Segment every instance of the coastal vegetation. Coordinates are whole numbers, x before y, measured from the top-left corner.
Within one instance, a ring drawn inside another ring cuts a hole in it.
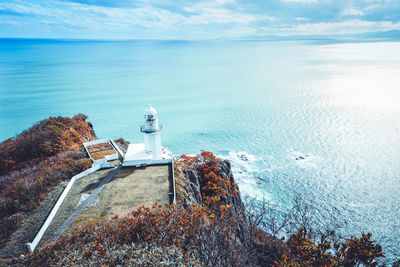
[[[183,155],[175,161],[176,194],[178,200],[176,204],[164,205],[154,203],[152,207],[141,207],[124,217],[99,218],[79,227],[80,229],[38,249],[33,253],[25,256],[0,260],[0,264],[28,266],[96,265],[171,266],[377,266],[379,259],[384,257],[381,246],[372,240],[372,234],[362,234],[358,237],[340,238],[334,229],[318,230],[314,229],[311,207],[298,199],[294,200],[293,208],[282,214],[278,214],[272,204],[252,202],[244,204],[238,187],[232,174],[229,161],[221,160],[210,152],[203,151],[198,156],[189,156]],[[84,115],[77,115],[72,118],[52,117],[39,123],[15,138],[4,141],[0,146],[2,166],[0,205],[1,219],[1,244],[5,244],[20,222],[21,214],[35,208],[44,196],[58,183],[91,166],[90,161],[82,148],[82,141],[95,139],[94,131]],[[119,144],[126,144],[126,140],[120,139]],[[287,239],[282,239],[283,232]]]
[[[11,234],[23,223],[24,214],[36,208],[48,192],[62,181],[70,178],[74,175],[92,166],[82,147],[82,142],[95,139],[95,135],[91,124],[86,121],[87,116],[79,114],[72,118],[64,117],[53,117],[43,120],[14,138],[10,138],[0,143],[0,178],[0,248],[4,246],[9,239]]]
[[[29,129],[24,131],[16,137],[7,139],[0,144],[0,176],[13,170],[22,168],[39,162],[63,152],[73,149],[79,149],[83,141],[93,140],[95,136],[91,123],[86,122],[87,116],[80,113],[71,118],[61,116],[49,118],[41,121]]]

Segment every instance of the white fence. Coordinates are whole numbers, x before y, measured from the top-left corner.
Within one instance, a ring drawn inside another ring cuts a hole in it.
[[[28,243],[27,242],[28,250],[32,253],[40,241],[50,224],[68,193],[72,186],[75,181],[96,171],[103,168],[109,168],[114,167],[114,166],[108,163],[103,163],[105,164],[98,164],[94,165],[90,168],[72,177],[71,179],[65,188],[54,206],[51,211],[49,215],[32,242]]]
[[[104,139],[87,142],[83,144],[89,156],[92,160],[94,165],[90,168],[72,177],[55,204],[46,220],[41,227],[39,231],[32,242],[28,243],[27,244],[29,252],[33,252],[43,236],[57,212],[72,186],[75,181],[96,171],[103,168],[116,168],[111,164],[106,161],[118,159],[119,155],[122,159],[124,157],[124,153],[120,149],[116,143],[110,138]],[[105,159],[95,160],[92,158],[87,148],[88,145],[93,145],[105,142],[110,142],[116,151],[118,153],[110,154],[112,155],[107,155]]]

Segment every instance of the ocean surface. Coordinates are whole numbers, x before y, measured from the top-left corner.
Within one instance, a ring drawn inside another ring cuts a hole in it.
[[[100,138],[123,137],[132,142],[142,142],[143,138],[139,131],[144,109],[150,103],[156,108],[163,126],[162,143],[175,155],[198,153],[202,150],[208,150],[233,162],[234,173],[245,198],[266,199],[286,210],[296,195],[301,195],[304,200],[313,202],[315,219],[322,225],[328,222],[342,226],[338,231],[344,235],[358,235],[362,232],[373,232],[373,239],[381,243],[390,260],[400,251],[400,43],[392,42],[342,43],[315,41],[288,41],[282,42],[250,41],[129,41],[107,42],[30,40],[4,40],[0,41],[0,140],[12,137],[44,118],[57,115],[70,116],[81,112],[87,114]]]

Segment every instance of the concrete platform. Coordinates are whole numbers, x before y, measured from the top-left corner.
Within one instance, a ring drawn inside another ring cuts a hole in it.
[[[140,206],[145,206],[150,207],[156,202],[160,204],[175,203],[175,190],[173,172],[173,163],[170,164],[156,165],[144,167],[121,167],[121,164],[116,168],[97,171],[77,181],[67,195],[46,232],[39,245],[39,247],[50,241],[54,241],[61,235],[69,234],[82,227],[89,221],[101,217],[124,216],[129,214]]]
[[[66,231],[66,233],[71,233],[87,222],[93,219],[106,216],[116,216],[114,215],[124,216],[141,206],[146,206],[151,207],[153,203],[157,202],[161,204],[165,204],[170,203],[170,191],[171,187],[170,170],[172,166],[166,165],[150,166],[144,168],[139,168],[129,167],[120,169],[117,174],[103,189],[98,195],[99,199],[97,206],[88,206],[75,220]]]
[[[136,167],[143,166],[154,165],[171,163],[172,162],[172,158],[169,154],[167,150],[168,149],[162,148],[161,150],[162,154],[162,158],[160,159],[155,160],[153,159],[153,155],[151,152],[147,152],[145,149],[145,145],[144,143],[140,143],[138,144],[129,144],[128,149],[124,156],[124,160],[122,166],[126,167],[133,166],[138,166]]]

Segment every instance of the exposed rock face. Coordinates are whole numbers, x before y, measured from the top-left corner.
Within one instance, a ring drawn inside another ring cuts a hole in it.
[[[244,215],[244,205],[241,198],[240,192],[238,189],[236,194],[234,194],[231,189],[229,192],[228,204],[231,204],[234,211],[238,214]],[[220,169],[220,173],[219,174],[222,178],[230,180],[232,184],[236,184],[234,177],[232,173],[231,166],[230,162],[227,160],[220,160],[219,165]]]
[[[194,204],[203,205],[206,203],[204,196],[206,193],[204,188],[207,182],[202,169],[205,164],[203,161],[198,161],[199,155],[192,161],[187,162],[178,160],[176,163],[175,174],[177,200],[180,200],[185,208],[188,208]],[[245,208],[241,198],[240,192],[235,182],[231,169],[231,163],[227,160],[216,159],[218,160],[218,170],[216,175],[231,183],[225,183],[233,186],[232,187],[226,186],[223,187],[224,195],[220,204],[230,206],[230,216],[235,219],[238,223],[235,228],[236,234],[241,241],[249,237],[250,232],[247,225],[245,215]]]
[[[231,163],[227,160],[216,159],[213,155],[205,152],[195,157],[189,157],[183,156],[175,162],[175,176],[177,196],[184,208],[189,208],[194,204],[200,206],[205,206],[209,209],[213,210],[218,214],[222,214],[225,207],[229,207],[226,215],[217,215],[224,219],[220,219],[217,224],[216,228],[227,225],[231,229],[224,234],[235,240],[231,245],[232,251],[236,251],[235,255],[225,256],[230,259],[232,264],[239,266],[246,265],[251,265],[247,258],[239,255],[249,250],[249,246],[253,246],[251,230],[247,221],[245,210],[238,187],[235,182],[231,169]],[[218,230],[213,234],[211,233],[209,238],[215,241],[214,243],[210,242],[209,247],[218,246]],[[215,261],[219,264],[223,263]]]
[[[202,196],[203,191],[202,187],[203,187],[205,183],[205,179],[203,174],[198,170],[198,165],[194,164],[186,164],[181,162],[177,162],[175,170],[175,173],[177,200],[182,200],[184,207],[188,207],[195,203],[200,204],[204,204],[203,194]],[[232,205],[232,207],[236,213],[244,213],[244,206],[241,199],[239,190],[235,195],[230,188],[225,188],[228,192],[227,197],[223,203],[227,205]],[[232,184],[236,184],[231,170],[231,166],[229,160],[218,160],[219,170],[217,175],[224,179],[228,179]]]
[[[177,200],[182,200],[185,207],[188,207],[195,203],[203,203],[203,198],[201,194],[201,186],[200,184],[203,179],[200,174],[196,170],[194,165],[186,165],[182,166],[181,162],[177,162],[174,175],[175,175],[176,190],[176,194]]]

